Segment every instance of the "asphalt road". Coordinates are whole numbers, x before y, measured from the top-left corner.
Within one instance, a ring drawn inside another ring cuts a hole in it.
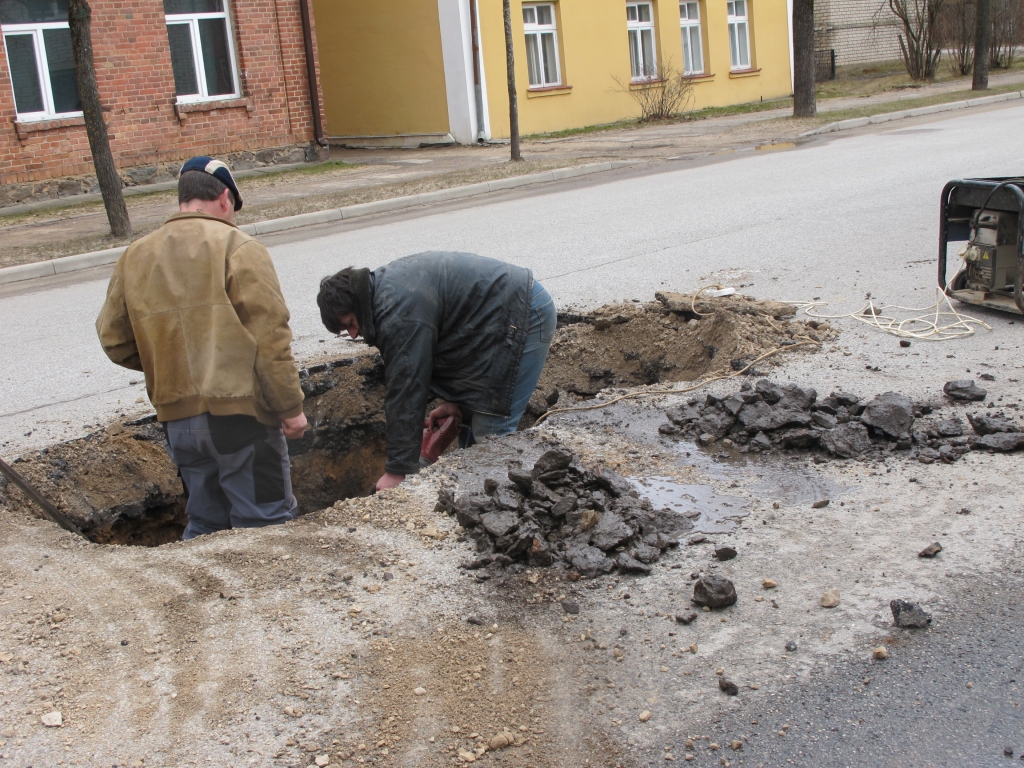
[[[920,120],[813,142],[788,151],[753,151],[674,168],[673,164],[550,187],[514,191],[485,202],[468,202],[293,233],[268,239],[292,314],[298,358],[341,350],[347,343],[326,336],[313,301],[320,277],[350,264],[374,267],[403,255],[430,249],[469,250],[531,267],[560,305],[595,305],[616,299],[649,298],[658,289],[691,290],[710,283],[738,285],[755,296],[790,300],[819,297],[841,312],[859,309],[866,292],[891,303],[925,305],[934,301],[938,196],[945,181],[957,177],[1013,174],[1024,172],[1024,151],[1019,139],[1024,122],[1024,106],[1011,106],[926,122]],[[0,453],[7,456],[75,435],[120,416],[147,410],[140,375],[110,365],[98,347],[92,325],[104,295],[109,268],[0,290],[0,343],[4,349],[0,385]],[[987,349],[990,366],[1020,366],[1018,332],[1003,315],[978,311],[995,325],[984,337],[892,353],[892,339],[870,331],[850,330],[841,341],[862,356],[907,354],[904,364],[929,380],[962,373],[958,352]]]
[[[939,768],[1021,765],[1024,758],[1024,658],[1021,647],[1024,608],[1019,600],[1024,584],[1020,570],[1002,573],[999,579],[958,579],[947,585],[954,598],[947,612],[935,618],[928,629],[892,629],[888,634],[891,656],[883,662],[850,655],[782,688],[767,707],[748,707],[741,717],[733,712],[690,727],[692,732],[711,737],[699,742],[692,765],[718,765],[720,757],[706,748],[713,740],[728,744],[728,734],[743,734],[744,747],[730,757],[746,766],[906,767]]]

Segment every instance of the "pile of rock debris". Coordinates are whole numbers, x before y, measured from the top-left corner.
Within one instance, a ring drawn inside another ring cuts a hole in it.
[[[649,500],[640,496],[627,479],[606,468],[582,468],[570,452],[555,448],[544,453],[530,471],[514,465],[508,472],[508,482],[486,479],[482,493],[462,495],[456,499],[451,489],[441,489],[437,509],[454,516],[476,543],[479,556],[462,566],[471,570],[493,565],[505,566],[517,562],[542,567],[554,565],[572,569],[583,576],[591,577],[612,572],[646,574],[666,549],[678,545],[680,536],[693,529],[689,519],[669,510],[654,510]]]
[[[783,449],[808,449],[846,458],[867,457],[894,450],[909,450],[910,456],[924,463],[952,462],[974,449],[1006,452],[1024,449],[1024,430],[1003,415],[966,414],[974,435],[969,435],[960,417],[919,421],[941,407],[928,403],[915,403],[910,397],[894,392],[886,392],[866,401],[857,395],[835,392],[819,401],[816,391],[791,384],[777,384],[761,379],[754,384],[747,382],[740,390],[724,398],[710,394],[701,399],[691,398],[685,406],[666,411],[669,422],[658,428],[662,435],[690,435],[706,446],[720,440],[728,446],[738,445],[743,452]],[[943,392],[953,400],[980,401],[988,395],[971,380],[947,382]]]

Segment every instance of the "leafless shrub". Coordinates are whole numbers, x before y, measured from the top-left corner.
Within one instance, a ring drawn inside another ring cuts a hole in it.
[[[885,0],[880,12],[887,7],[897,19],[903,31],[898,35],[902,58],[909,76],[916,81],[933,79],[937,65],[941,55],[941,40],[938,34],[937,19],[947,0]]]
[[[940,46],[946,50],[951,71],[954,75],[963,76],[972,74],[974,59],[975,0],[947,0],[937,19],[937,34]]]
[[[637,103],[641,111],[640,122],[645,122],[676,117],[685,111],[689,107],[693,97],[693,87],[692,78],[675,67],[669,58],[658,63],[655,75],[650,80],[623,82],[618,76],[613,76],[618,91],[626,93]]]
[[[992,68],[1010,68],[1017,56],[1019,47],[1024,44],[1024,0],[992,0],[992,13],[993,29],[990,59]]]

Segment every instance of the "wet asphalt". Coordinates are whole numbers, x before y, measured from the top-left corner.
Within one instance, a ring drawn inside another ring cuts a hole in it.
[[[693,733],[711,737],[697,742],[699,749],[675,751],[677,763],[688,750],[696,757],[686,765],[701,766],[723,765],[723,759],[735,766],[790,766],[939,768],[1024,765],[1024,572],[1018,562],[990,580],[949,579],[951,588],[945,614],[936,614],[930,629],[891,629],[886,636],[889,659],[875,662],[867,652],[845,658],[770,692],[767,707],[750,706],[693,725]],[[739,734],[745,743],[738,752],[727,746]],[[707,745],[718,742],[722,750],[711,752]],[[668,765],[663,759],[645,764]]]

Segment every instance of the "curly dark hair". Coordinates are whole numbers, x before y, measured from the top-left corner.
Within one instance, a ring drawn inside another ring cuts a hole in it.
[[[340,316],[355,312],[356,306],[352,285],[352,273],[355,267],[349,267],[322,279],[317,297],[317,303],[320,309],[322,322],[329,332],[336,334],[341,332]]]

